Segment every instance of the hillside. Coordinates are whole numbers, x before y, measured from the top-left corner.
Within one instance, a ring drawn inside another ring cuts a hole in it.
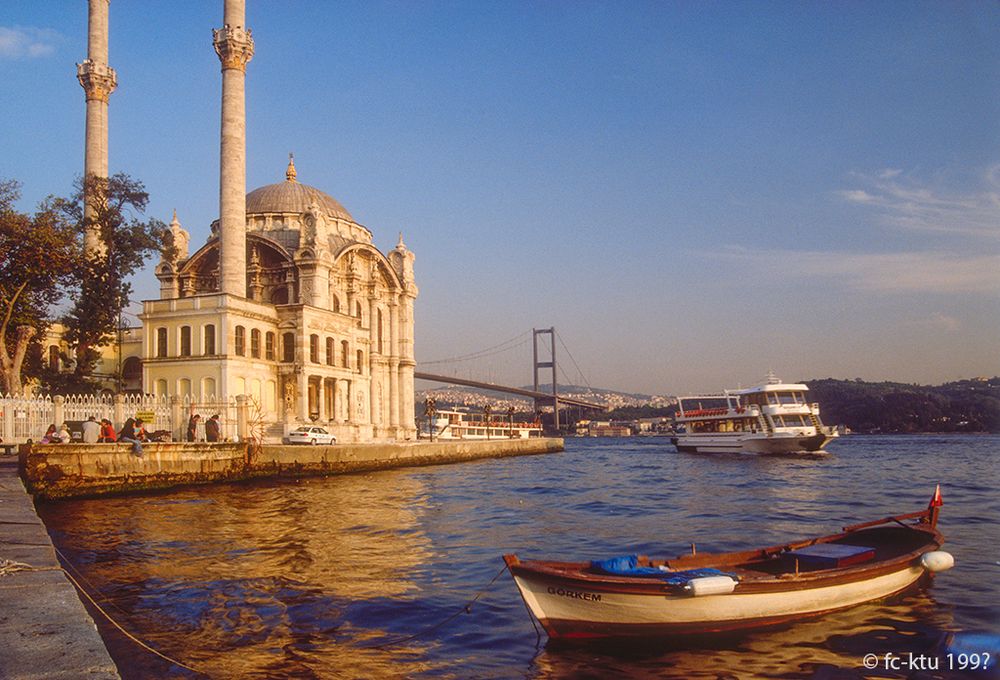
[[[1000,433],[1000,376],[989,379],[964,380],[937,386],[923,386],[889,382],[873,383],[826,378],[803,381],[810,386],[810,399],[820,403],[822,420],[828,424],[843,424],[858,432],[910,433],[927,432],[985,432]]]

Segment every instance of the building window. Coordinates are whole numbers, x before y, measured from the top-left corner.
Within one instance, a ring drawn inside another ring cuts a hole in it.
[[[246,351],[245,344],[245,328],[239,325],[235,327],[235,333],[234,337],[235,343],[235,354],[241,356],[245,356]]]
[[[282,337],[282,349],[283,357],[282,361],[288,363],[294,363],[295,359],[295,337],[293,332],[285,332]]]
[[[364,361],[364,355],[363,350],[357,350],[357,370],[359,373],[363,373]]]
[[[251,329],[251,358],[260,358],[261,354],[261,335],[259,329]]]
[[[58,371],[60,367],[59,348],[57,345],[50,345],[48,352],[48,361],[50,370],[54,371]]]
[[[163,358],[167,357],[167,343],[168,337],[166,328],[162,327],[157,328],[156,341],[156,358]]]
[[[341,359],[343,368],[349,368],[349,344],[347,340],[343,340],[341,343],[342,356]]]
[[[214,324],[209,324],[204,327],[204,336],[203,355],[214,355],[216,352],[216,341],[215,328]]]
[[[265,359],[271,361],[275,360],[275,334],[272,332],[267,332],[265,336]]]
[[[180,329],[180,356],[191,356],[191,326],[182,326]]]
[[[331,294],[331,305],[332,311],[338,313],[341,311],[340,306],[340,302],[339,297],[335,294]]]
[[[356,302],[356,314],[359,324],[361,323],[362,319],[362,307],[360,302]]]
[[[319,336],[315,334],[310,334],[309,346],[310,362],[315,363],[319,363]]]
[[[335,344],[333,338],[328,337],[326,340],[326,364],[332,366],[334,365],[335,361]]]

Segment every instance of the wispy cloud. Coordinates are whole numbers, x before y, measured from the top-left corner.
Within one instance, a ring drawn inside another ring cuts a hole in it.
[[[51,29],[15,26],[11,27],[0,26],[0,59],[26,59],[44,57],[53,54],[62,37],[58,32]]]
[[[837,192],[846,201],[877,210],[886,223],[902,228],[922,231],[991,238],[1000,238],[1000,164],[989,167],[973,180],[974,188],[956,189],[946,186],[940,181],[926,181],[906,174],[900,169],[885,169],[872,174],[856,174],[859,186]]]
[[[750,267],[762,274],[769,274],[775,277],[818,278],[833,279],[850,288],[869,291],[907,293],[951,293],[1000,295],[1000,255],[962,255],[928,252],[907,252],[880,254],[866,254],[834,252],[774,250],[758,250],[736,247],[705,255]]]

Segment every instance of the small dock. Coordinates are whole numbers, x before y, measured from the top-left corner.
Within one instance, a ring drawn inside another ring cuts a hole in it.
[[[46,529],[36,513],[33,502],[18,476],[18,465],[16,456],[0,456],[0,677],[19,680],[40,679],[119,679],[119,674],[92,619],[83,605],[74,587],[63,572]]]

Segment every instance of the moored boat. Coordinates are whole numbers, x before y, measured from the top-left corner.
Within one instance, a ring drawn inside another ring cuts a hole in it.
[[[753,550],[717,554],[693,553],[659,560],[633,555],[593,562],[522,560],[513,554],[503,556],[524,601],[552,639],[561,639],[712,633],[747,630],[789,622],[888,597],[910,587],[927,574],[953,567],[953,556],[939,549],[944,540],[936,525],[942,498],[938,487],[927,509],[845,527],[842,532]]]
[[[541,422],[537,420],[527,422],[513,420],[513,414],[507,415],[483,413],[476,414],[462,408],[451,410],[436,410],[433,419],[425,419],[418,432],[419,438],[446,440],[522,439],[542,436],[543,430]]]
[[[819,404],[807,401],[808,386],[798,383],[783,383],[770,373],[764,383],[747,389],[727,390],[720,394],[695,395],[678,398],[678,410],[674,418],[675,435],[670,439],[679,452],[732,453],[746,452],[762,454],[774,454],[821,451],[838,434],[834,428],[822,425]]]

